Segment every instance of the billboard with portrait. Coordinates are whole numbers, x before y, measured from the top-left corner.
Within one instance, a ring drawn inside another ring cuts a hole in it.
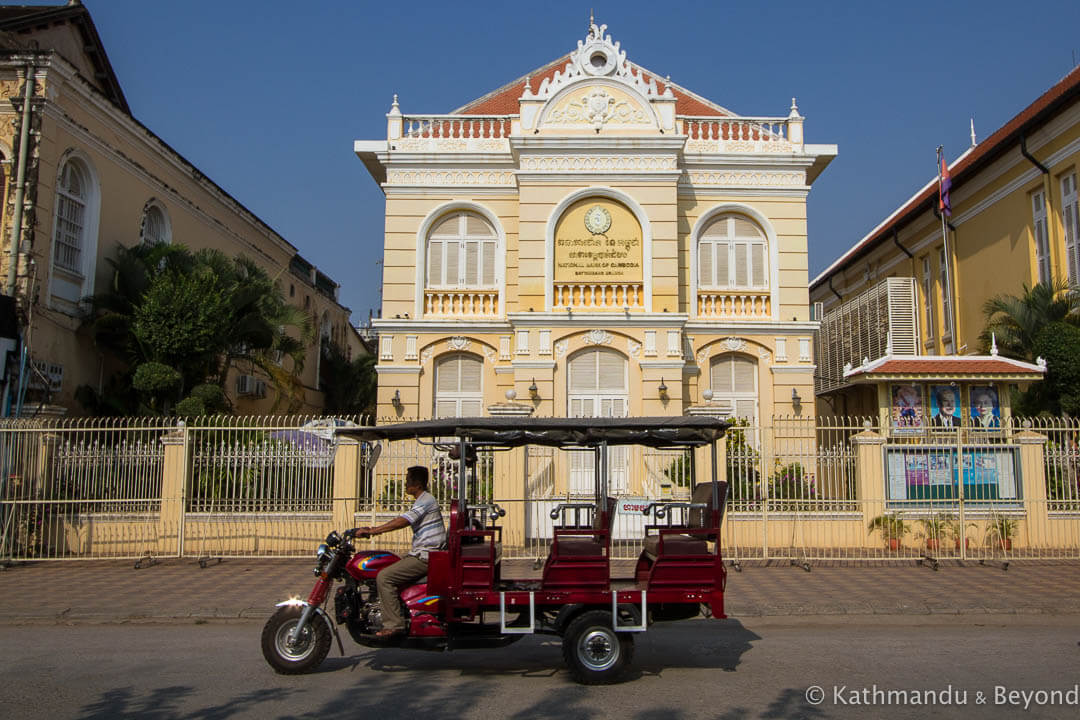
[[[988,385],[973,385],[970,389],[970,417],[973,428],[980,430],[995,430],[1001,428],[999,396],[996,388]]]
[[[943,429],[958,428],[961,423],[961,413],[960,390],[956,385],[930,385],[930,427],[934,429]]]
[[[894,432],[900,433],[921,431],[925,424],[925,413],[922,386],[913,384],[891,385],[891,424]]]

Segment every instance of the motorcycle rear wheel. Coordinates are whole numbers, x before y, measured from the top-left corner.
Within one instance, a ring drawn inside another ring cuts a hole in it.
[[[264,626],[261,637],[261,642],[264,658],[275,671],[282,674],[300,674],[312,671],[321,664],[329,652],[331,641],[331,633],[323,618],[311,615],[306,626],[294,643],[289,643],[289,637],[299,620],[304,608],[297,606],[283,606],[277,610]]]

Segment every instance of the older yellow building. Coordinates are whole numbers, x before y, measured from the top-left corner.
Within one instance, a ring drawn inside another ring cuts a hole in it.
[[[678,415],[696,409],[753,417],[813,411],[811,335],[808,298],[806,202],[809,187],[836,153],[836,146],[805,144],[802,119],[793,101],[787,117],[742,117],[630,62],[603,26],[594,25],[573,52],[446,115],[404,114],[395,98],[389,113],[387,139],[355,142],[355,150],[386,194],[382,317],[378,322],[379,415],[402,418],[518,412],[560,416]]]
[[[21,335],[39,372],[31,375],[32,404],[60,412],[83,412],[73,395],[80,384],[100,388],[117,367],[79,330],[85,298],[110,280],[110,259],[119,245],[131,246],[143,242],[175,242],[194,249],[213,248],[253,259],[275,277],[288,300],[308,313],[316,333],[358,353],[361,346],[348,318],[350,312],[337,302],[338,285],[299,255],[293,246],[133,117],[87,9],[77,2],[59,6],[0,6],[0,154],[3,164],[2,210],[4,295],[16,297]],[[225,387],[239,412],[256,413],[272,409],[314,411],[324,404],[318,388],[319,342],[310,346],[301,376],[304,397],[290,406],[279,401],[267,377],[237,373]]]
[[[979,336],[985,325],[984,303],[1000,294],[1021,295],[1024,287],[1055,279],[1080,284],[1080,212],[1077,192],[1080,158],[1080,68],[1075,69],[985,140],[970,147],[950,165],[952,215],[947,220],[947,245],[943,239],[936,177],[813,280],[810,292],[825,334],[831,328],[837,337],[823,337],[818,346],[819,391],[829,392],[845,383],[844,365],[860,366],[865,358],[875,360],[890,351],[894,355],[971,355],[981,351]],[[840,319],[841,306],[860,298],[868,308],[882,299],[881,321],[856,331],[851,324],[857,318]],[[837,413],[863,412],[868,403],[832,407]],[[868,342],[850,342],[851,336],[864,336]],[[928,164],[934,150],[928,147]]]

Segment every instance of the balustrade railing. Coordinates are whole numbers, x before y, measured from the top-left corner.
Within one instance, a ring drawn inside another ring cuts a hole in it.
[[[569,308],[593,310],[606,310],[615,311],[627,309],[639,309],[644,307],[644,285],[632,283],[555,283],[553,289],[553,304],[555,309]]]
[[[771,296],[768,291],[707,291],[699,290],[697,294],[697,313],[699,317],[706,318],[741,319],[767,319],[772,315]]]
[[[425,290],[424,299],[424,315],[429,316],[456,316],[493,317],[499,315],[499,293],[495,290],[430,290]]]
[[[789,144],[787,118],[768,118],[764,117],[748,118],[680,117],[681,129],[688,139],[688,145],[698,142],[727,143],[751,143],[769,145],[785,146]]]

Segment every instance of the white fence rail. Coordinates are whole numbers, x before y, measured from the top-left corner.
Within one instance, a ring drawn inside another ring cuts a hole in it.
[[[378,465],[370,468],[368,445],[332,441],[334,425],[367,422],[367,418],[205,418],[185,425],[162,419],[0,421],[0,559],[136,558],[149,555],[190,556],[306,556],[330,529],[385,522],[408,507],[402,480],[412,464],[429,468],[431,491],[446,508],[454,488],[458,464],[430,444],[399,442],[385,444]],[[723,532],[723,552],[731,561],[788,559],[798,562],[935,559],[1080,558],[1080,422],[1069,418],[1006,422],[1004,428],[990,433],[966,429],[895,434],[865,418],[776,418],[761,426],[736,426],[719,445],[720,470],[731,491]],[[531,447],[511,452],[481,453],[469,484],[471,503],[499,503],[508,511],[502,525],[503,558],[546,558],[554,524],[549,512],[562,502],[581,502],[591,497],[591,460],[552,448]],[[633,509],[654,500],[684,500],[708,474],[708,452],[620,448],[608,459],[619,504],[612,525],[612,557],[630,561],[640,554],[645,518]],[[410,543],[407,530],[379,537],[378,545],[401,550]]]

